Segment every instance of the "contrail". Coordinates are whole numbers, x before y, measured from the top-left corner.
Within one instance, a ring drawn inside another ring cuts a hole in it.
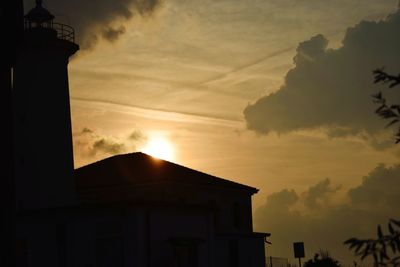
[[[258,59],[257,60],[238,67],[228,72],[214,77],[199,84],[200,85],[205,85],[209,83],[217,81],[222,79],[233,73],[235,73],[243,70],[258,64],[269,59],[288,52],[293,51],[296,47],[297,46],[293,46],[288,48],[287,48],[273,52],[269,54],[262,58]]]
[[[159,109],[154,109],[132,105],[121,103],[115,101],[111,101],[98,99],[90,99],[78,97],[71,97],[71,101],[76,102],[82,102],[91,103],[105,109],[129,114],[146,118],[153,119],[170,121],[177,122],[191,123],[223,126],[235,128],[239,128],[243,127],[243,121],[236,119],[211,116],[206,116],[201,114],[189,113],[174,111],[165,110]]]

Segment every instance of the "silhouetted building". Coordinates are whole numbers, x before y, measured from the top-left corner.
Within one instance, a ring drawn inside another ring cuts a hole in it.
[[[18,52],[15,70],[15,93],[17,144],[15,161],[17,177],[17,266],[61,266],[82,267],[95,266],[114,267],[127,266],[150,267],[265,267],[264,243],[266,234],[253,232],[251,196],[256,193],[257,189],[190,169],[167,161],[157,159],[142,153],[119,155],[73,170],[71,131],[67,68],[68,58],[79,49],[74,42],[73,30],[68,26],[54,23],[52,15],[37,1],[37,5],[25,17],[25,27],[23,44]]]
[[[75,246],[75,265],[81,260],[83,255],[93,255],[86,258],[89,263],[118,258],[117,262],[125,262],[126,265],[112,265],[117,266],[216,266],[220,267],[247,266],[265,266],[264,257],[264,233],[253,233],[251,196],[259,190],[254,188],[219,178],[166,161],[160,160],[142,153],[133,153],[112,157],[75,170],[75,180],[82,207],[92,210],[93,216],[82,223],[76,222],[75,229],[80,229],[73,242],[80,245]],[[85,241],[78,242],[83,236]],[[102,212],[95,212],[96,208]],[[114,251],[108,249],[113,247]]]
[[[37,5],[24,16],[24,34],[22,42],[18,49],[14,71],[14,96],[15,118],[14,122],[15,132],[15,154],[17,194],[17,206],[22,209],[57,206],[71,204],[75,201],[74,187],[72,178],[74,169],[69,98],[68,75],[67,67],[69,58],[80,48],[74,42],[74,32],[71,27],[53,22],[54,16],[42,6],[41,1],[37,0]]]
[[[23,28],[23,5],[22,0],[14,0],[10,1],[0,1],[0,21],[1,25],[5,25],[3,32],[2,45],[0,55],[0,115],[2,138],[3,142],[2,147],[2,159],[0,162],[0,167],[2,171],[1,178],[0,195],[1,225],[0,234],[1,238],[0,245],[0,266],[15,266],[15,253],[14,246],[10,246],[15,241],[15,202],[14,159],[13,123],[12,92],[12,70],[15,66],[16,48],[19,44],[22,36]]]

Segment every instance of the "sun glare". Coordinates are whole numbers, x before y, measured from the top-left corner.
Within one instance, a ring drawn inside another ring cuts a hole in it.
[[[143,149],[143,152],[154,157],[165,160],[172,161],[174,158],[174,150],[172,145],[170,141],[165,138],[161,137],[152,137],[154,138],[150,138],[148,142]]]

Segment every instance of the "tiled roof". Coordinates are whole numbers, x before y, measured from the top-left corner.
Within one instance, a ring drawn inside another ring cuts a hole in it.
[[[165,183],[169,183],[189,185],[198,185],[246,190],[250,193],[256,193],[258,189],[214,176],[198,171],[164,160],[154,158],[141,152],[113,156],[102,160],[82,167],[75,170],[75,180],[78,190],[82,190],[95,188],[121,186],[138,186]]]

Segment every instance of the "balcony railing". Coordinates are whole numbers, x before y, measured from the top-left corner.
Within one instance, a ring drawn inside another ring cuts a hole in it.
[[[57,37],[60,39],[66,40],[71,42],[75,42],[74,34],[74,30],[71,26],[59,23],[53,23],[53,29],[57,31]]]
[[[74,43],[75,41],[75,34],[74,30],[71,26],[64,24],[52,22],[47,22],[38,24],[38,23],[27,21],[25,21],[24,28],[26,30],[36,28],[46,28],[55,30],[57,33],[57,38],[64,40],[66,40]]]

